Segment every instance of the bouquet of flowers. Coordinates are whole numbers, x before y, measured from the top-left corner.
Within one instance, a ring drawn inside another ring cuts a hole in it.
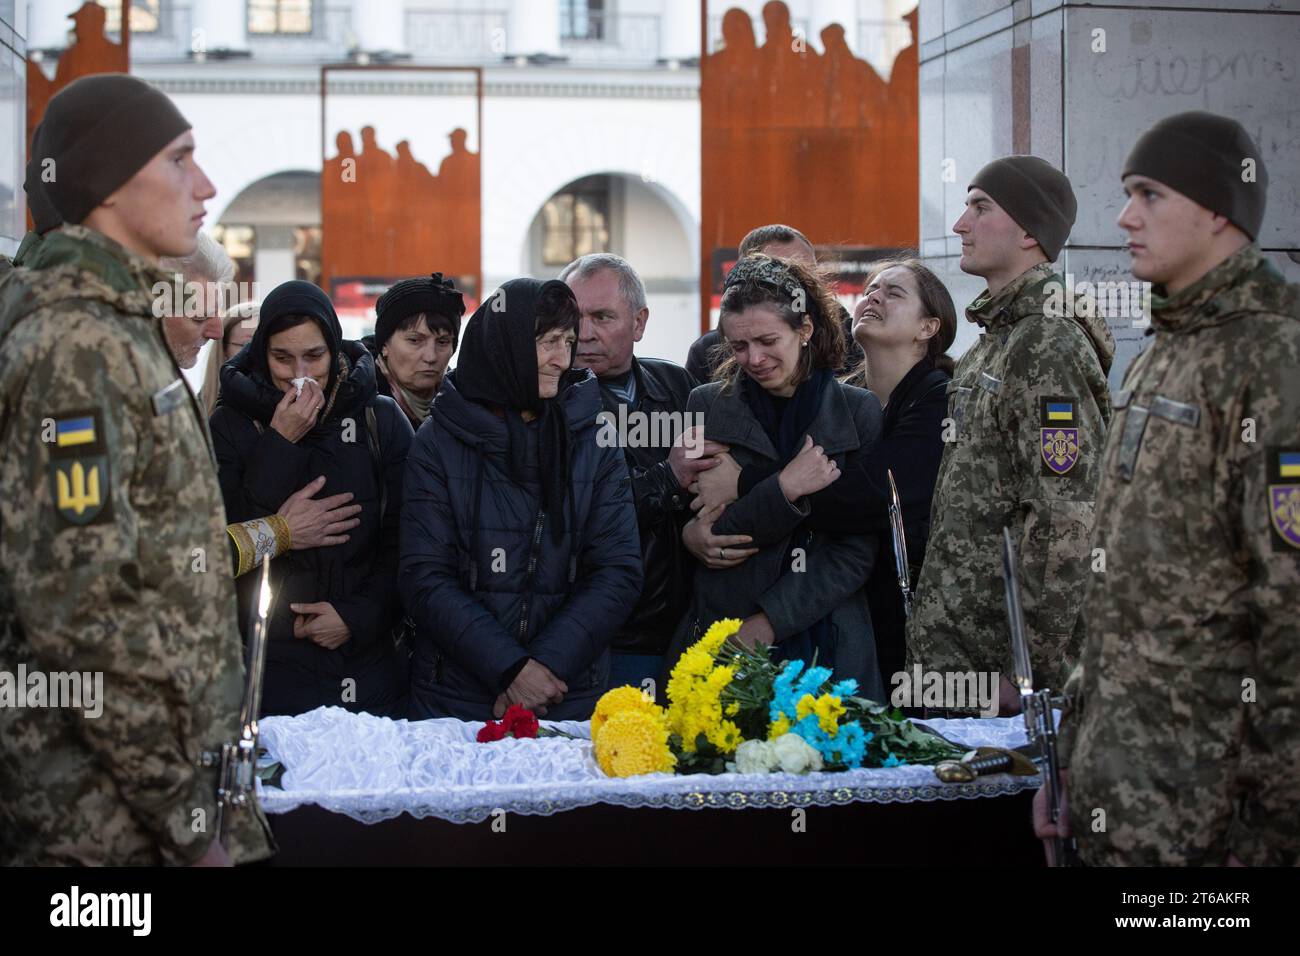
[[[633,686],[613,689],[599,700],[590,724],[597,763],[612,777],[654,772],[701,773],[764,773],[779,770],[794,773],[935,762],[960,758],[962,750],[911,725],[898,711],[857,696],[854,680],[831,682],[831,669],[796,661],[774,662],[766,645],[749,650],[727,640],[740,629],[741,621],[729,619],[716,622],[678,661],[667,684],[668,708],[662,708]]]

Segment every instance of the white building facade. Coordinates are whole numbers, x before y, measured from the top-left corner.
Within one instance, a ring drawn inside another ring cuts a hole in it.
[[[330,156],[338,119],[356,116],[375,128],[377,144],[391,154],[407,138],[417,160],[434,171],[447,153],[450,125],[467,128],[469,150],[480,152],[483,293],[515,275],[553,276],[572,253],[609,250],[630,260],[646,282],[652,317],[639,352],[681,361],[699,331],[700,153],[699,71],[701,16],[699,0],[132,0],[132,72],[167,92],[194,126],[199,161],[217,188],[205,226],[222,239],[263,294],[287,278],[312,278],[312,255],[318,258],[323,127]],[[817,32],[828,22],[849,23],[848,40],[886,76],[895,52],[910,41],[902,15],[915,0],[787,0],[793,25],[817,47]],[[40,0],[28,3],[27,50],[52,57],[68,43],[69,15],[82,0]],[[481,67],[484,92],[480,131],[474,106],[473,72],[386,71],[385,66]],[[710,4],[708,36],[720,37],[721,16],[730,5],[748,9],[762,42],[762,0]],[[372,69],[331,74],[322,124],[321,67],[351,63]]]

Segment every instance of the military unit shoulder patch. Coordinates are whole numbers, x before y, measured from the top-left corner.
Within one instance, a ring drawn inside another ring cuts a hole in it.
[[[1040,432],[1040,448],[1044,466],[1043,474],[1061,476],[1068,474],[1078,462],[1081,439],[1076,421],[1076,401],[1068,397],[1045,397],[1040,400],[1041,423]]]
[[[1267,491],[1270,522],[1274,533],[1274,549],[1282,551],[1300,551],[1300,448],[1283,449],[1271,448],[1268,452],[1268,465],[1269,469]]]
[[[82,526],[111,519],[111,487],[106,442],[99,409],[88,409],[70,412],[53,417],[54,426],[51,434],[46,436],[49,452],[49,469],[51,498],[61,525]]]

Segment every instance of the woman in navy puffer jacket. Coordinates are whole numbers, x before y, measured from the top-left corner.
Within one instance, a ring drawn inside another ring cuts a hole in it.
[[[588,371],[571,371],[580,313],[565,283],[518,278],[504,285],[481,305],[467,325],[456,369],[448,375],[412,445],[407,463],[401,524],[400,592],[417,630],[411,675],[411,716],[487,720],[517,702],[553,719],[587,719],[608,682],[610,641],[633,608],[643,583],[636,519],[622,449],[597,445],[598,383]]]

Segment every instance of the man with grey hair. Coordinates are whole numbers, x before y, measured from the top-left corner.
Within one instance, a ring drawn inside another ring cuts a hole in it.
[[[206,233],[198,232],[195,252],[182,258],[161,257],[158,264],[174,281],[163,293],[168,304],[163,310],[162,325],[165,341],[181,369],[193,368],[206,341],[219,341],[222,337],[221,313],[229,303],[229,293],[236,271],[234,264],[224,247]]]
[[[697,383],[684,368],[666,360],[634,357],[634,344],[642,339],[649,316],[643,282],[629,263],[617,255],[593,253],[566,265],[559,277],[573,290],[581,315],[575,366],[588,368],[600,381],[602,402],[609,423],[601,435],[616,434],[626,458],[637,513],[644,569],[644,588],[632,615],[614,640],[611,685],[630,684],[643,687],[659,673],[669,638],[689,603],[693,562],[681,545],[681,528],[691,516],[688,489],[698,472],[717,463],[711,456],[725,450],[725,446],[703,443],[702,431],[683,436],[687,398]],[[696,457],[687,457],[688,446],[702,452]]]

